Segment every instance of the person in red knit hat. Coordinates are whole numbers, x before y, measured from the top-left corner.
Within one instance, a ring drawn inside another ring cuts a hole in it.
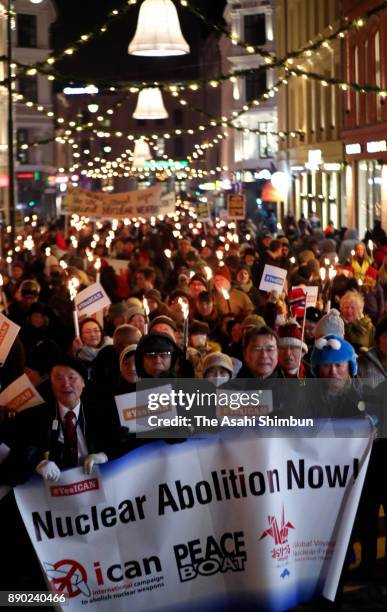
[[[294,321],[289,321],[284,325],[280,326],[278,330],[279,340],[279,353],[278,362],[285,374],[286,378],[304,378],[308,376],[307,367],[302,361],[302,357],[308,352],[308,348],[302,337],[302,328]]]

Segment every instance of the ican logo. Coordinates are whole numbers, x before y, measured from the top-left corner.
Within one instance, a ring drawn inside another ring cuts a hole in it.
[[[184,543],[178,544],[174,546],[174,552],[181,583],[194,579],[199,576],[211,576],[218,573],[235,572],[240,572],[244,570],[246,558],[244,535],[243,531],[237,532],[229,532],[225,533],[218,538],[210,536],[203,540],[197,539]]]

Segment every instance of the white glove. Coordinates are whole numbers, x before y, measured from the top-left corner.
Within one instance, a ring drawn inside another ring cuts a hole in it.
[[[106,454],[102,452],[98,453],[92,454],[90,454],[85,458],[83,466],[85,474],[91,474],[94,464],[100,464],[104,463],[108,461],[108,458]]]
[[[59,468],[55,462],[47,460],[43,460],[36,466],[36,472],[45,480],[56,482],[60,478],[61,472]]]

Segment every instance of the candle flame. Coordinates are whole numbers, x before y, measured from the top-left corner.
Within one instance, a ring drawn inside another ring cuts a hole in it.
[[[172,254],[170,249],[166,249],[165,248],[164,253],[167,258],[171,258],[171,256]]]
[[[147,298],[144,297],[143,300],[143,308],[145,313],[147,317],[149,316],[150,312],[149,304]]]
[[[48,257],[51,255],[51,249],[50,247],[46,247],[45,252],[45,256]]]
[[[0,274],[0,287],[2,287],[4,283],[3,276],[4,275]]]
[[[95,262],[94,267],[97,272],[101,269],[101,259],[98,257]]]
[[[332,280],[334,279],[337,274],[337,271],[332,267],[331,267],[328,272],[329,276],[329,279]]]
[[[183,315],[184,320],[186,320],[188,319],[189,311],[189,304],[182,299],[184,298],[179,298],[178,300],[178,304],[180,305]]]
[[[206,276],[207,280],[211,280],[213,276],[213,274],[212,270],[209,266],[205,266],[204,269]]]
[[[230,299],[230,295],[228,291],[222,287],[221,292],[225,300],[229,300]]]
[[[77,294],[80,283],[79,279],[77,277],[73,277],[69,279],[68,283],[67,283],[70,294],[70,298],[73,302],[74,301]]]
[[[323,282],[325,281],[326,277],[326,270],[325,268],[321,268],[320,271],[320,277]]]

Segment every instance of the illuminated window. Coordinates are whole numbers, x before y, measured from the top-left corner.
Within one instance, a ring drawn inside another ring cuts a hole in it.
[[[271,133],[265,134],[259,134],[259,155],[261,159],[268,158],[273,158],[275,154],[276,148],[276,139],[275,135]],[[271,122],[260,122],[258,125],[258,129],[263,132],[272,132],[274,129],[274,124]]]

